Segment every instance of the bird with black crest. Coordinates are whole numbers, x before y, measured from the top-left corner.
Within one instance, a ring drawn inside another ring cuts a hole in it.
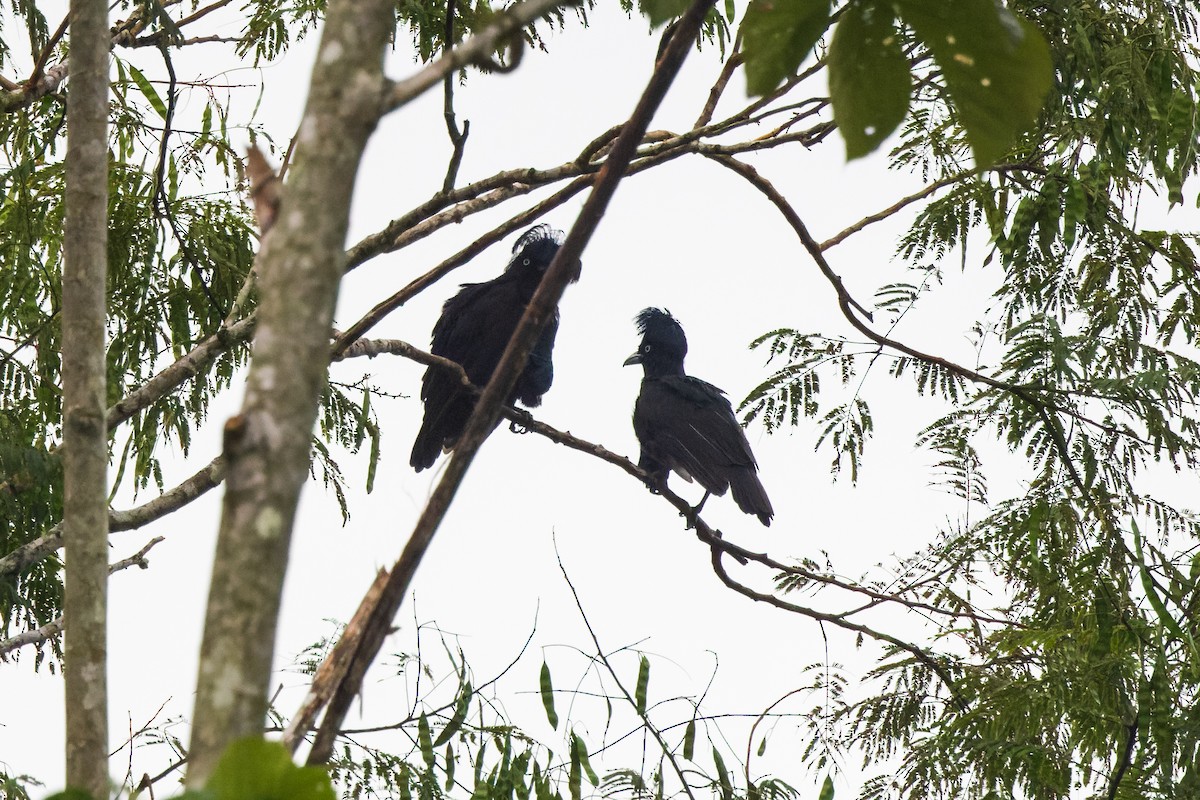
[[[633,413],[633,426],[641,448],[639,467],[649,474],[654,488],[664,487],[671,470],[690,483],[694,478],[706,491],[692,513],[697,515],[710,495],[723,496],[728,489],[742,512],[756,516],[767,527],[775,514],[757,473],[757,464],[746,437],[722,389],[684,372],[684,361],[687,351],[687,340],[681,325],[668,311],[647,307],[634,318],[642,339],[637,351],[624,362],[625,366],[640,364],[645,372]]]
[[[513,246],[511,258],[503,274],[487,282],[463,284],[459,292],[445,303],[432,333],[431,353],[460,363],[473,386],[481,388],[490,380],[508,343],[544,275],[562,244],[564,233],[542,223],[525,232]],[[411,452],[410,463],[418,472],[432,466],[441,452],[453,450],[475,406],[476,396],[462,386],[457,378],[441,367],[429,366],[424,375],[421,392],[425,415]],[[553,381],[552,357],[559,321],[557,308],[528,356],[528,360],[506,402],[510,405],[517,401],[529,408],[538,406]],[[580,265],[576,261],[572,281],[578,280]]]

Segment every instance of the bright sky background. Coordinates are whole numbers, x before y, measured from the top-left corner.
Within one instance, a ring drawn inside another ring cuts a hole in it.
[[[720,664],[704,707],[710,713],[757,713],[806,681],[810,664],[843,664],[853,687],[876,652],[811,621],[752,603],[718,584],[708,555],[671,507],[618,469],[532,435],[516,436],[503,427],[485,444],[418,575],[386,654],[413,649],[414,620],[457,634],[479,683],[511,662],[536,622],[534,642],[508,678],[505,706],[516,722],[563,751],[545,720],[535,689],[542,658],[548,659],[560,689],[576,685],[585,663],[570,647],[592,647],[556,562],[555,544],[605,649],[632,645],[652,655],[651,701],[703,693],[715,663]],[[583,279],[566,291],[555,359],[556,381],[536,417],[637,460],[630,415],[642,373],[620,365],[637,344],[632,318],[643,306],[664,306],[679,318],[689,337],[688,371],[725,389],[735,403],[772,371],[748,342],[775,327],[845,333],[832,291],[775,210],[731,173],[695,155],[625,180],[584,257]],[[935,455],[913,447],[913,436],[939,409],[902,391],[869,391],[877,427],[858,486],[831,480],[829,451],[814,452],[816,422],[770,437],[755,425],[748,432],[777,515],[769,531],[739,512],[729,497],[710,499],[703,516],[737,543],[787,559],[829,559],[848,576],[921,548],[962,505],[928,483]],[[368,372],[379,389],[407,396],[377,403],[384,435],[374,494],[364,494],[365,458],[346,458],[352,517],[343,528],[333,496],[316,483],[306,488],[293,543],[277,651],[280,712],[290,715],[301,700],[307,680],[287,667],[302,649],[330,631],[329,619],[347,620],[379,567],[392,565],[437,477],[437,469],[414,475],[406,461],[420,417],[419,366],[392,356],[336,364],[333,378],[351,382]],[[627,118],[651,70],[658,37],[616,11],[597,8],[589,31],[574,23],[549,37],[550,53],[529,52],[515,75],[473,76],[458,92],[457,111],[472,127],[459,184],[517,166],[549,167],[571,159],[599,132]],[[157,534],[167,538],[150,553],[151,569],[122,571],[110,583],[110,705],[113,748],[166,704],[157,720],[190,715],[204,603],[221,497],[220,489],[152,527],[113,535],[113,559],[124,558]],[[440,89],[385,120],[372,140],[359,180],[349,243],[377,230],[439,188],[450,149],[442,122]],[[878,156],[846,166],[839,139],[809,151],[793,144],[751,161],[791,199],[819,241],[891,204],[918,184],[888,174]],[[3,669],[0,766],[59,788],[62,778],[62,684],[26,655]],[[345,327],[376,302],[532,201],[517,201],[359,268],[345,282],[337,320]],[[946,264],[947,283],[895,330],[908,343],[974,364],[967,332],[995,286]],[[885,222],[829,252],[829,259],[864,306],[879,285],[913,278],[891,256],[902,224]],[[442,303],[465,281],[486,280],[504,268],[513,236],[388,318],[369,335],[401,338],[424,348]],[[300,116],[312,38],[282,64],[264,69],[260,114],[278,141],[286,143]],[[697,116],[720,66],[715,46],[693,54],[651,128],[686,129]],[[807,742],[781,722],[767,752],[767,768],[813,797],[823,777],[801,771],[798,750]],[[220,426],[241,400],[236,390],[215,406],[189,457],[168,464],[167,485],[172,486],[220,452]],[[367,719],[381,723],[401,718],[410,701],[400,681],[388,679],[387,658],[368,678],[363,705]],[[603,710],[579,700],[574,719],[593,743],[603,736]],[[135,751],[133,773],[155,772],[167,762],[164,747]],[[404,46],[391,59],[389,74],[399,78],[414,69]],[[583,197],[543,220],[566,230]],[[196,49],[185,60],[211,74],[216,50]],[[726,728],[733,753],[747,750],[743,723]],[[836,780],[841,797],[856,789],[857,762]],[[799,694],[782,708],[806,713],[822,698]],[[731,110],[746,100],[738,77],[720,108]],[[637,675],[635,655],[616,661],[630,686]],[[664,708],[662,725],[688,718],[686,705]],[[992,489],[1000,496],[1020,489],[993,474]],[[637,747],[604,765],[636,765]],[[442,646],[429,634],[422,646],[439,662]],[[701,492],[672,479],[673,488],[694,501]],[[230,83],[253,83],[259,74],[230,72]],[[890,385],[881,363],[869,386]],[[154,789],[160,798],[173,792],[169,778]],[[118,780],[129,750],[112,762]],[[245,89],[238,98],[246,107],[258,98]],[[171,731],[187,742],[185,725]]]

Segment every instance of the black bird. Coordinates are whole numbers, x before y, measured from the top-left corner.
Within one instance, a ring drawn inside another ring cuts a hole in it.
[[[689,482],[694,478],[707,492],[692,513],[698,513],[710,493],[721,497],[731,487],[734,500],[743,512],[757,516],[764,526],[769,526],[775,512],[757,475],[757,464],[744,434],[723,391],[709,383],[685,374],[684,366],[687,344],[683,328],[667,311],[646,307],[635,319],[642,340],[637,352],[625,361],[624,365],[642,364],[644,376],[633,413],[633,426],[641,447],[639,464],[661,488],[672,470]]]
[[[543,224],[526,231],[517,241],[505,272],[484,283],[464,284],[458,293],[444,304],[441,316],[433,329],[431,352],[460,363],[473,385],[481,388],[489,381],[521,317],[562,242],[563,233]],[[424,374],[421,395],[425,410],[423,422],[413,447],[410,463],[418,472],[433,465],[441,451],[453,449],[475,405],[475,396],[464,389],[456,378],[440,368],[430,366]],[[553,380],[552,354],[558,325],[557,309],[531,352],[526,365],[507,400],[509,405],[518,400],[527,407],[537,407]]]

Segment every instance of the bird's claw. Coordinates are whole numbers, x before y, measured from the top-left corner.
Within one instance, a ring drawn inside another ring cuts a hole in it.
[[[511,432],[517,434],[525,434],[529,432],[529,429],[515,420],[511,420],[509,428]]]

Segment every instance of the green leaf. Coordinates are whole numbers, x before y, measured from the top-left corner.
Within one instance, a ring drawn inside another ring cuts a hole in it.
[[[730,800],[733,796],[732,785],[729,773],[725,765],[722,756],[714,745],[712,752],[714,763],[718,773],[718,780],[722,790],[722,796],[723,800]]]
[[[818,800],[833,800],[835,793],[833,782],[832,783],[831,775],[827,774],[827,775],[821,789]]]
[[[128,68],[134,82],[150,104],[153,109],[165,120],[167,116],[167,108],[165,103],[151,84],[141,71],[129,63]]]
[[[454,776],[456,764],[453,748],[451,744],[447,743],[445,753],[445,772],[446,776],[445,783],[445,791],[449,792],[453,790],[454,786]]]
[[[205,787],[215,800],[334,800],[335,794],[327,771],[320,767],[300,767],[293,763],[286,748],[278,742],[268,742],[255,737],[234,742],[225,751]]]
[[[834,32],[829,50],[829,84],[834,118],[845,142],[848,160],[858,158],[875,150],[901,123],[908,111],[911,86],[909,64],[901,48],[890,4],[861,2],[848,5]]]
[[[1178,639],[1186,643],[1194,656],[1197,655],[1197,648],[1190,634],[1182,628],[1169,612],[1158,593],[1151,575],[1148,569],[1143,555],[1142,538],[1139,527],[1135,521],[1131,521],[1136,556],[1142,585],[1148,601],[1163,625]]]
[[[554,706],[554,702],[553,689],[550,670],[547,663],[544,660],[540,674],[540,691],[544,708],[549,722],[553,728],[557,729],[559,719]]]
[[[647,17],[653,27],[657,27],[682,15],[691,6],[691,0],[639,0],[639,9],[642,14]]]
[[[683,757],[688,760],[693,760],[696,731],[695,719],[689,720],[685,732],[685,736],[683,742]]]
[[[439,747],[449,741],[461,728],[466,717],[473,694],[471,685],[469,681],[464,683],[457,702],[455,710],[450,721],[442,730],[437,738],[433,743],[433,747]]]
[[[568,783],[571,800],[582,800],[582,774],[581,761],[578,750],[574,743],[577,737],[573,736],[570,757],[570,761],[568,777]]]
[[[753,96],[767,95],[782,82],[792,76],[828,27],[830,19],[830,0],[752,0],[746,11],[742,26],[743,43],[748,93]]]
[[[994,0],[895,0],[900,16],[930,50],[944,75],[946,84],[978,166],[982,168],[991,165],[1011,149],[1018,135],[1032,125],[1041,109],[1053,76],[1048,44],[1036,27],[995,4]]]
[[[638,715],[645,716],[647,708],[647,696],[650,666],[648,659],[643,655],[641,657],[639,671],[635,693],[635,699]]]
[[[429,722],[425,714],[421,714],[418,723],[418,741],[422,756],[428,768],[432,770],[435,765],[435,757]]]
[[[767,744],[767,740],[765,736],[761,741],[758,749],[757,750],[757,755],[760,757],[764,755],[766,750]]]
[[[580,737],[576,734],[572,734],[572,761],[573,765],[577,757],[579,763],[586,774],[590,783],[595,787],[599,785],[599,779],[590,764],[586,746]]]

